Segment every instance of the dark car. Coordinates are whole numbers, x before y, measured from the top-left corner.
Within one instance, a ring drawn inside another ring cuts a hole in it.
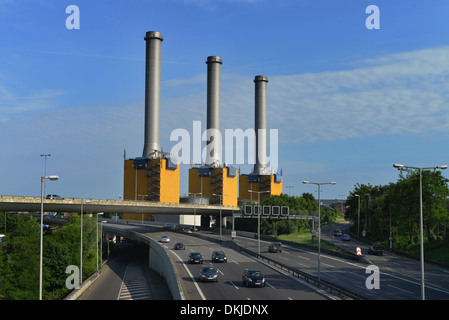
[[[274,252],[274,253],[278,252],[282,252],[282,247],[280,242],[273,242],[269,245],[268,250],[270,252]]]
[[[218,274],[216,269],[211,265],[207,266],[203,266],[200,271],[199,277],[199,281],[218,281]]]
[[[201,253],[197,252],[193,252],[189,254],[189,257],[188,262],[191,263],[198,263],[202,264],[203,263],[203,259]]]
[[[222,251],[213,251],[212,256],[211,258],[212,262],[227,262],[227,258],[226,254]]]
[[[383,254],[383,249],[379,247],[375,246],[371,246],[368,250],[368,254],[374,255],[378,255],[382,256]]]
[[[50,194],[46,196],[46,199],[53,199],[60,200],[64,200],[64,198],[58,195],[50,195]]]
[[[183,243],[179,242],[175,244],[174,249],[177,250],[185,250],[185,247]]]
[[[265,279],[261,271],[257,270],[252,270],[246,269],[243,274],[242,276],[242,280],[243,284],[249,287],[252,286],[260,286],[264,287],[265,285]]]
[[[339,229],[335,229],[334,232],[334,236],[342,236],[342,231]]]
[[[343,234],[342,239],[344,241],[350,241],[351,239],[349,235],[350,234]]]

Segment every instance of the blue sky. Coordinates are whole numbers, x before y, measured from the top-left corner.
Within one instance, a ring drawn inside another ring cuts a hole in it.
[[[278,162],[284,177],[284,191],[297,195],[307,191],[317,195],[315,186],[301,184],[302,179],[317,182],[337,181],[337,185],[323,187],[322,198],[345,198],[357,183],[381,185],[396,181],[399,173],[392,167],[393,163],[417,166],[449,165],[449,2],[445,0],[418,1],[344,0],[116,0],[1,0],[0,8],[0,195],[40,195],[40,178],[44,173],[44,160],[39,154],[52,154],[47,160],[47,174],[60,175],[60,181],[47,183],[47,192],[70,197],[118,198],[123,193],[123,155],[125,148],[127,157],[141,157],[143,146],[145,32],[154,30],[162,32],[161,145],[167,152],[177,143],[169,140],[172,129],[183,128],[191,131],[193,121],[202,121],[204,131],[206,123],[206,58],[213,54],[222,57],[221,128],[254,128],[254,75],[268,75],[268,127],[279,130]],[[73,4],[80,9],[80,29],[66,29],[66,7]],[[380,8],[380,29],[368,30],[364,21],[370,16],[365,11],[370,4]],[[187,194],[188,165],[181,165],[180,195]],[[240,165],[242,173],[250,173],[251,165]]]

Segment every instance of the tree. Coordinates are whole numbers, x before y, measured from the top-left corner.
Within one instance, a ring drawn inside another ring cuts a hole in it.
[[[397,244],[412,245],[418,242],[419,238],[419,172],[414,170],[401,171],[397,182],[382,186],[363,185],[357,184],[349,196],[346,203],[349,207],[346,213],[346,218],[358,222],[358,203],[359,199],[356,195],[360,195],[360,219],[361,230],[365,229],[369,238],[374,241],[387,242],[391,226],[392,234]],[[424,228],[427,237],[431,238],[439,225],[449,222],[449,215],[447,205],[447,199],[449,195],[449,190],[448,186],[449,180],[443,177],[440,171],[423,171],[422,176],[423,198],[423,216]],[[352,231],[356,230],[358,224],[354,223]]]
[[[7,218],[7,235],[2,243],[3,250],[0,256],[0,295],[2,299],[13,300],[20,300],[37,299],[39,294],[39,272],[40,228],[39,224],[35,219],[24,216],[15,215]]]

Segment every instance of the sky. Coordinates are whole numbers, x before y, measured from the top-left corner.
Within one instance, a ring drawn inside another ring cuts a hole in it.
[[[45,159],[41,154],[51,154],[46,161],[46,175],[59,175],[59,181],[47,181],[46,193],[78,198],[119,199],[123,193],[123,158],[141,157],[143,149],[144,121],[145,32],[150,31],[162,32],[161,93],[161,147],[168,153],[177,142],[169,139],[174,129],[184,129],[192,133],[194,121],[201,121],[203,131],[206,126],[206,58],[213,55],[221,56],[221,130],[254,128],[254,76],[267,75],[267,126],[278,131],[278,170],[283,173],[284,192],[294,196],[309,192],[317,196],[316,186],[302,184],[303,180],[321,183],[335,181],[336,185],[322,186],[321,198],[345,199],[357,184],[385,185],[397,181],[399,172],[392,167],[394,163],[425,167],[449,164],[449,2],[444,0],[110,0],[0,0],[0,195],[40,196],[40,176],[45,175]],[[188,164],[181,164],[180,196],[188,193]],[[251,173],[252,164],[234,165],[243,173]],[[71,5],[77,6],[79,15],[66,8]],[[79,17],[79,28],[73,28],[75,17]],[[379,11],[366,10],[374,4]],[[377,21],[378,28],[371,27]]]

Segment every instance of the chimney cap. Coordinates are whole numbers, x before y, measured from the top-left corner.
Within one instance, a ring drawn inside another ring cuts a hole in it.
[[[222,64],[222,62],[221,57],[217,56],[208,56],[207,59],[206,63],[210,63],[215,62]]]
[[[163,41],[163,38],[161,33],[157,31],[149,31],[145,33],[147,34],[146,35],[144,39],[144,40],[155,39],[161,39],[159,40]]]
[[[259,81],[263,81],[268,82],[268,77],[263,75],[257,75],[256,77],[255,75],[254,82]]]

